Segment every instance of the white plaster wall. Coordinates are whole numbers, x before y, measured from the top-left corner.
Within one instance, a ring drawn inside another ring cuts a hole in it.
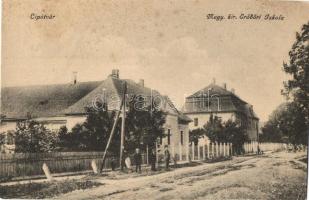
[[[69,132],[70,131],[71,131],[74,126],[79,123],[79,124],[83,124],[81,123],[85,122],[86,118],[86,116],[67,116],[66,119],[67,121],[66,126]]]
[[[197,128],[201,128],[209,121],[210,113],[200,113],[196,114],[185,114],[193,120],[189,125],[189,129],[192,130]],[[215,115],[222,118],[222,121],[226,121],[230,119],[235,120],[235,115],[232,111],[231,113],[221,113],[213,114],[215,117]],[[194,124],[194,118],[198,118],[198,126],[195,126]]]
[[[58,117],[53,117],[39,118],[33,119],[39,122],[43,122],[45,127],[50,130],[52,130],[56,131],[60,129],[60,127],[65,126],[68,128],[68,131],[71,131],[74,126],[79,123],[83,123],[86,119],[86,116],[62,116]],[[16,128],[16,122],[2,122],[0,126],[0,133],[2,132],[6,132],[12,130],[14,131]]]
[[[1,122],[0,127],[0,133],[10,131],[14,131],[16,128],[16,122]]]

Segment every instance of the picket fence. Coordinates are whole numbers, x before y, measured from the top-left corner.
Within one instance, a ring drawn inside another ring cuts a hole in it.
[[[196,145],[193,143],[187,146],[183,145],[178,145],[178,147],[174,148],[174,146],[169,146],[169,150],[171,154],[172,161],[187,161],[191,160],[193,161],[202,160],[206,160],[219,158],[228,157],[232,155],[232,144],[230,143],[212,143],[200,144]],[[158,160],[159,163],[163,161],[164,159],[164,150],[166,150],[162,147],[157,149],[159,153]]]
[[[261,152],[272,151],[278,151],[287,150],[287,145],[283,143],[260,143],[253,141],[252,142],[248,142],[244,143],[243,148],[245,153],[257,153],[259,148]]]

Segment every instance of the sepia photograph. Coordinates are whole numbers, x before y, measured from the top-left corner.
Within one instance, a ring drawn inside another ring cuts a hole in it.
[[[309,1],[248,0],[28,0],[1,0],[0,155],[0,199],[48,199],[83,200],[93,199],[162,200],[219,200],[224,199],[307,200],[308,176],[309,94]]]

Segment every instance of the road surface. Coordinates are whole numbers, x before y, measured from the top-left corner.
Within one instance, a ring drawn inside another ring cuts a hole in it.
[[[98,187],[82,191],[75,191],[57,197],[63,199],[119,199],[123,200],[150,199],[158,199],[162,200],[177,199],[290,199],[305,199],[306,191],[306,164],[300,161],[300,157],[306,155],[306,152],[298,153],[292,153],[280,152],[258,156],[234,157],[232,160],[214,163],[206,163],[192,167],[186,167],[167,172],[149,176],[137,176],[133,174],[127,178],[123,178],[123,174],[119,176],[115,175],[114,179],[103,177],[94,177],[95,180],[104,184]]]

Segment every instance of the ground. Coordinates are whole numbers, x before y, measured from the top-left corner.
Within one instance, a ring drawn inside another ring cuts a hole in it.
[[[139,176],[126,179],[117,176],[113,179],[99,178],[95,180],[105,184],[96,188],[90,189],[83,191],[75,191],[57,197],[67,199],[124,199],[128,200],[133,199],[158,199],[162,200],[167,199],[290,199],[305,199],[306,191],[306,164],[299,160],[304,158],[305,153],[296,153],[278,152],[280,153],[267,154],[259,156],[236,157],[231,160],[220,162],[203,164],[196,166],[177,169],[169,172],[148,176]]]
[[[154,173],[145,168],[142,174],[113,172],[104,176],[100,175],[94,176],[94,175],[78,178],[78,181],[87,181],[86,186],[82,186],[74,180],[74,187],[68,187],[70,183],[67,179],[64,184],[59,180],[53,185],[58,184],[57,191],[53,197],[64,199],[124,199],[128,200],[145,199],[236,199],[305,199],[306,195],[306,180],[307,162],[305,152],[291,153],[281,152],[258,155],[235,157],[231,160],[212,163],[202,163],[189,167],[184,167],[169,171],[162,170]],[[38,192],[39,196],[34,196],[32,192],[21,197],[35,198],[40,197],[44,197],[44,192],[49,191],[47,197],[51,197],[52,192],[46,189]],[[66,194],[61,194],[63,185],[67,185]],[[75,187],[75,191],[71,192]]]

